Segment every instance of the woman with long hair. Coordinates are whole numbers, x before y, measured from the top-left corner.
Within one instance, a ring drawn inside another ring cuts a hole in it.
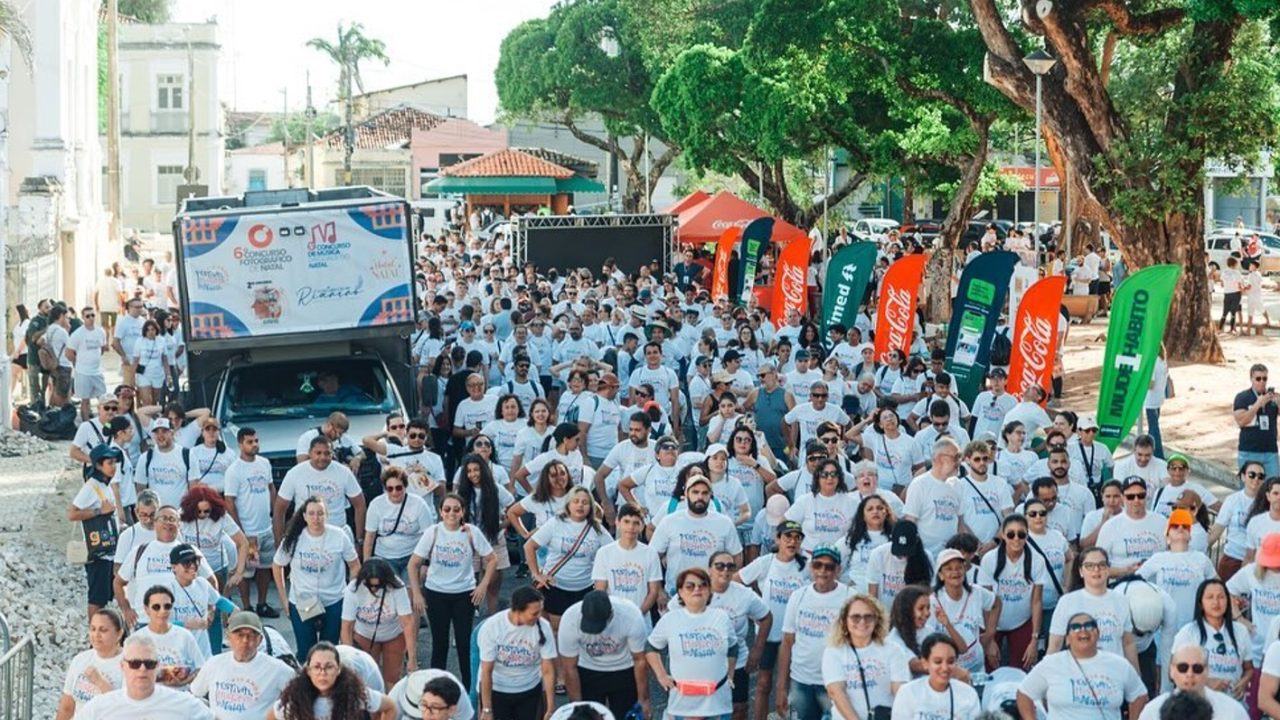
[[[998,649],[1005,644],[1005,665],[1030,669],[1038,659],[1037,646],[1043,615],[1043,590],[1047,580],[1047,569],[1043,558],[1027,547],[1029,536],[1027,519],[1023,515],[1014,514],[1006,516],[996,537],[996,547],[983,556],[980,565],[979,584],[996,594],[1002,604],[994,639]],[[987,669],[994,670],[996,666],[989,664]]]
[[[1265,480],[1265,467],[1257,461],[1246,461],[1241,465],[1238,475],[1240,489],[1225,498],[1209,532],[1208,543],[1212,547],[1225,532],[1226,540],[1217,567],[1218,576],[1226,582],[1243,565],[1247,550],[1247,523],[1252,506]]]
[[[505,535],[506,524],[505,512],[515,501],[508,491],[496,483],[489,463],[475,453],[464,456],[460,464],[461,476],[453,491],[461,498],[463,505],[463,521],[476,527],[495,551],[496,557],[496,571],[487,589],[486,615],[496,612],[501,583],[501,571],[510,567],[510,557],[506,550]]]
[[[549,523],[556,517],[563,512],[568,501],[570,488],[574,485],[568,467],[562,462],[553,460],[542,468],[532,494],[526,496],[510,507],[507,511],[507,523],[526,541],[531,537],[534,529]]]
[[[601,514],[589,490],[576,484],[568,490],[566,506],[554,519],[538,528],[524,545],[525,559],[535,586],[545,597],[544,611],[554,631],[558,632],[560,616],[572,605],[581,601],[593,587],[592,570],[595,556],[600,548],[612,541],[600,522]],[[542,548],[548,549],[545,558],[540,562],[537,551]]]
[[[188,479],[191,484],[201,483],[222,494],[225,489],[225,471],[237,459],[237,450],[227,446],[221,436],[221,425],[217,419],[210,416],[197,421],[200,425],[200,441],[190,449]]]
[[[739,566],[734,554],[722,550],[713,553],[709,559],[708,568],[711,581],[709,606],[724,609],[730,616],[736,637],[737,644],[740,649],[734,671],[732,696],[733,710],[733,720],[745,720],[747,716],[750,674],[756,671],[764,654],[768,636],[774,621],[770,608],[761,597],[734,579]],[[753,622],[755,626],[754,643],[747,645],[748,632]]]
[[[513,486],[509,472],[499,462],[495,453],[495,440],[484,432],[480,433],[468,439],[465,448],[467,453],[475,455],[487,463],[496,484],[510,492]],[[451,484],[456,487],[461,479],[461,467],[455,471]]]
[[[877,468],[880,488],[899,492],[909,484],[915,473],[913,468],[924,462],[913,439],[902,431],[900,419],[894,407],[884,406],[875,411],[870,434],[864,430],[858,440],[865,456],[869,453]]]
[[[482,429],[482,434],[492,439],[494,445],[493,449],[496,461],[502,468],[508,470],[512,469],[519,433],[527,426],[523,420],[525,413],[519,396],[509,393],[499,397],[495,406],[495,419],[486,424]]]
[[[510,468],[513,473],[526,462],[541,454],[547,438],[551,436],[555,430],[554,418],[549,402],[541,397],[531,402],[527,410],[528,416],[526,427],[520,430],[517,436]],[[521,495],[531,492],[531,488],[526,488],[517,481],[516,490]]]
[[[1074,551],[1061,532],[1048,526],[1048,510],[1046,505],[1038,499],[1030,499],[1023,505],[1023,513],[1026,518],[1028,531],[1027,546],[1030,552],[1038,556],[1045,563],[1046,575],[1041,597],[1042,615],[1040,626],[1040,637],[1045,638],[1049,625],[1049,620],[1068,583],[1067,568],[1073,567]]]
[[[384,492],[369,502],[366,518],[366,530],[363,542],[363,557],[368,558],[379,558],[388,562],[402,582],[407,580],[410,557],[424,531],[435,522],[435,509],[425,498],[409,491],[409,477],[404,468],[392,465],[382,470],[381,479]]]
[[[995,642],[995,637],[1001,606],[999,598],[985,588],[972,586],[968,578],[970,563],[962,551],[948,548],[939,553],[937,564],[937,578],[933,586],[932,605],[932,625],[935,630],[946,634],[961,650],[958,662],[971,674],[984,671],[984,654],[988,665],[999,665],[999,652]]]
[[[1076,557],[1072,573],[1074,590],[1065,594],[1059,599],[1051,621],[1046,655],[1052,654],[1063,648],[1067,633],[1067,620],[1078,612],[1088,613],[1097,623],[1099,648],[1126,657],[1135,668],[1139,666],[1129,603],[1124,595],[1107,587],[1111,565],[1109,555],[1104,548],[1092,547],[1081,551]]]
[[[221,494],[209,486],[194,484],[183,497],[180,504],[179,541],[191,544],[205,557],[217,579],[220,592],[226,597],[237,588],[243,579],[250,546],[245,534],[228,513],[226,503]],[[222,648],[222,624],[219,612],[215,610],[209,629],[208,637],[212,648]],[[235,546],[234,558],[226,550],[227,538]]]
[[[727,471],[729,475],[737,480],[743,489],[753,518],[763,509],[765,501],[765,487],[778,478],[766,458],[761,457],[762,445],[756,436],[756,430],[740,421],[729,436],[727,448],[729,454]]]
[[[805,533],[805,549],[810,552],[819,545],[834,545],[844,538],[848,528],[855,518],[860,499],[857,493],[850,493],[841,464],[836,458],[829,458],[818,463],[811,484],[809,494],[799,495],[794,503],[786,512],[786,518],[801,523]]]
[[[890,618],[890,628],[885,642],[896,646],[908,660],[908,665],[913,677],[924,675],[927,671],[925,664],[921,657],[921,642],[932,619],[930,592],[927,585],[907,585],[895,596],[891,607]],[[966,681],[969,674],[960,668],[957,675]]]
[[[883,364],[876,368],[873,374],[875,379],[874,391],[881,402],[886,402],[891,395],[895,385],[904,373],[907,360],[905,353],[900,349],[895,348],[889,351]]]
[[[422,379],[423,412],[427,415],[432,439],[432,447],[444,449],[449,447],[451,432],[450,425],[446,417],[447,409],[446,385],[453,372],[454,365],[449,353],[440,352],[432,364],[430,373]]]
[[[284,687],[279,699],[267,714],[267,720],[320,720],[324,718],[360,718],[366,715],[387,720],[395,716],[395,706],[388,697],[366,686],[356,671],[341,662],[337,648],[329,642],[319,642],[307,650],[304,669]]]
[[[140,403],[145,406],[157,404],[161,401],[160,393],[166,385],[169,372],[166,341],[160,335],[160,325],[153,320],[147,320],[143,325],[141,337],[137,339],[129,356],[126,360],[132,367],[135,373]]]
[[[727,389],[723,392],[719,392],[719,385],[713,395],[716,411],[707,422],[706,440],[708,444],[721,444],[723,435],[734,427],[741,416],[738,410],[738,401],[732,392]]]
[[[963,668],[960,659],[962,647],[946,634],[934,633],[925,638],[921,644],[921,654],[927,674],[901,686],[894,697],[892,716],[895,720],[914,720],[918,718],[946,717],[950,720],[973,720],[980,715],[980,702],[977,692],[968,684],[960,680],[957,670]]]
[[[1018,421],[1012,421],[1005,424],[1001,432],[1002,446],[996,454],[995,463],[999,475],[1007,480],[1015,488],[1020,487],[1024,493],[1026,488],[1034,478],[1026,477],[1027,470],[1039,459],[1036,453],[1026,448],[1026,430],[1024,424]]]
[[[730,615],[724,609],[710,607],[710,575],[701,566],[683,569],[677,576],[675,601],[657,623],[649,637],[646,658],[662,689],[668,693],[667,713],[679,718],[722,718],[732,714],[732,679],[738,655],[745,651],[738,646]],[[670,669],[663,665],[662,650],[668,650]]]
[[[808,575],[805,571],[806,557],[800,552],[804,534],[799,523],[785,520],[776,527],[776,548],[774,552],[761,555],[741,569],[735,579],[753,588],[765,599],[775,620],[772,624],[767,638],[765,651],[756,672],[755,696],[753,702],[753,717],[767,716],[769,695],[774,686],[772,676],[782,638],[782,619],[785,615],[787,602],[794,592],[808,583]]]
[[[348,578],[358,576],[360,564],[352,542],[346,530],[328,523],[328,515],[325,502],[313,495],[301,502],[289,522],[271,565],[279,598],[286,598],[298,655],[308,656],[311,647],[321,640],[337,642],[340,638],[342,601]],[[290,568],[289,583],[286,591],[285,567]]]
[[[477,638],[480,660],[479,697],[481,718],[499,720],[541,720],[555,704],[555,663],[557,659],[556,643],[550,624],[543,617],[543,597],[535,588],[524,586],[516,589],[511,596],[509,609],[493,616],[482,625]]]
[[[934,575],[933,565],[920,539],[917,524],[913,520],[903,519],[896,521],[890,534],[890,542],[873,549],[868,557],[866,574],[867,592],[883,604],[892,606],[897,593],[911,585],[929,585]]]
[[[1180,628],[1171,644],[1173,650],[1189,645],[1201,645],[1207,656],[1207,686],[1242,700],[1254,675],[1255,659],[1252,653],[1254,636],[1247,625],[1233,619],[1233,601],[1225,581],[1211,577],[1200,583],[1195,592],[1192,620]]]
[[[536,477],[543,467],[554,459],[562,462],[569,468],[574,484],[584,482],[584,459],[579,447],[585,439],[579,425],[575,423],[562,422],[556,426],[550,437],[544,440],[541,452],[531,459],[524,459],[524,464],[516,469],[511,477],[525,493],[532,492],[531,477]]]
[[[408,654],[408,673],[417,670],[416,646],[418,623],[405,586],[389,562],[380,558],[370,558],[361,568],[356,577],[345,587],[342,605],[342,621],[340,635],[342,644],[356,647],[368,653],[380,666],[385,687],[392,687],[399,679]],[[413,648],[412,652],[406,653],[407,648]]]
[[[766,362],[766,356],[761,350],[755,334],[748,323],[739,323],[736,332],[736,337],[742,347],[738,348],[742,361],[742,369],[754,377],[757,373],[759,367]]]
[[[867,591],[868,579],[867,570],[871,553],[877,548],[888,543],[894,526],[894,518],[891,510],[884,498],[877,494],[863,497],[856,510],[847,534],[841,544],[841,554],[849,560],[844,565],[846,583],[857,592],[863,593]]]
[[[78,709],[93,698],[119,688],[124,684],[120,659],[124,640],[128,634],[123,618],[115,608],[101,608],[94,613],[89,624],[89,648],[75,655],[68,666],[56,714],[55,720],[71,720]]]
[[[475,610],[489,597],[488,588],[495,581],[497,564],[494,549],[479,527],[464,521],[465,499],[458,494],[450,493],[444,496],[440,510],[442,520],[425,531],[411,557],[409,567],[410,587],[414,617],[421,617],[424,610],[431,629],[432,645],[431,666],[439,668],[446,665],[451,627],[458,652],[461,679],[467,688],[471,687],[470,639]],[[473,569],[478,563],[483,569],[483,576],[478,584]]]
[[[1273,477],[1266,480],[1260,492],[1256,494],[1246,518],[1246,546],[1245,563],[1253,561],[1263,538],[1270,534],[1280,532],[1280,477]]]
[[[889,623],[886,611],[880,603],[868,595],[858,594],[849,598],[841,609],[838,620],[832,627],[830,644],[822,653],[823,682],[833,706],[832,720],[882,719],[890,714],[894,697],[900,687],[911,680],[908,657],[885,643]]]

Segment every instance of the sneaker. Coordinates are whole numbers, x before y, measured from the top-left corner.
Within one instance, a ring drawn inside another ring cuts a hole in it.
[[[257,606],[256,612],[261,618],[272,619],[276,619],[280,617],[280,613],[270,606],[264,603]]]
[[[515,574],[516,577],[521,579],[529,577],[530,573],[528,566],[524,564],[520,564],[522,565],[517,566]]]

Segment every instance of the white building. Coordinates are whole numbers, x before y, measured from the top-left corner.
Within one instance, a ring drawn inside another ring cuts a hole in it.
[[[223,194],[224,161],[223,113],[218,100],[218,59],[221,51],[215,22],[187,24],[129,24],[119,27],[118,42],[121,79],[121,137],[122,209],[123,228],[170,233],[180,185],[206,185],[208,194]],[[190,184],[183,173],[190,162],[199,173],[199,178]],[[194,154],[189,154],[189,132],[194,115]]]
[[[32,309],[39,297],[58,297],[78,306],[83,304],[101,266],[113,259],[106,241],[108,222],[103,205],[101,173],[103,163],[98,131],[97,33],[100,4],[95,0],[43,0],[19,4],[22,20],[30,31],[33,56],[29,67],[13,43],[5,43],[3,61],[9,74],[7,108],[8,155],[2,192],[8,215],[6,307],[21,301]]]
[[[226,195],[240,195],[246,192],[290,187],[286,176],[284,151],[282,143],[276,142],[231,150],[227,152],[224,188]],[[290,159],[291,173],[294,177],[293,185],[300,187],[304,184],[299,176],[302,157],[299,153],[293,153]]]

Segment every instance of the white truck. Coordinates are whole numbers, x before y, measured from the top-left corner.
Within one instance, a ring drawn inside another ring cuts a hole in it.
[[[302,432],[320,425],[331,412],[341,411],[349,417],[354,438],[382,429],[386,415],[416,407],[409,341],[418,305],[414,272],[412,214],[406,201],[362,186],[319,190],[278,190],[247,193],[239,197],[186,199],[174,221],[182,318],[189,358],[189,403],[210,407],[222,423],[226,443],[233,448],[239,427],[254,427],[277,482],[295,462],[295,443]]]

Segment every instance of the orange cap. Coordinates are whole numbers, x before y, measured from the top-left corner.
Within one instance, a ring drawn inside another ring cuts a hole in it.
[[[1256,556],[1255,560],[1258,565],[1267,569],[1280,569],[1280,533],[1272,533],[1267,535],[1263,538]]]
[[[1189,510],[1182,508],[1176,508],[1171,513],[1167,525],[1167,529],[1176,526],[1191,527],[1195,521],[1194,517]]]

